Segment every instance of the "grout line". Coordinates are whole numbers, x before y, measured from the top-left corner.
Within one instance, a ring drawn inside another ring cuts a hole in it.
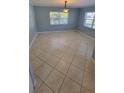
[[[52,69],[46,78],[45,81],[41,80],[39,76],[37,75],[39,78],[43,83],[38,89],[44,84],[47,85],[48,88],[55,93],[54,90],[49,87],[45,82],[53,71],[56,70],[55,68],[48,64],[48,65],[52,67]],[[57,70],[59,72],[65,76],[67,76],[61,72]]]
[[[55,93],[45,82],[53,71],[55,70],[61,73],[62,74],[66,75],[65,76],[59,89],[58,93],[59,93],[62,86],[68,74],[69,70],[71,66],[72,65],[78,68],[79,70],[80,68],[72,64],[73,62],[73,60],[76,55],[76,52],[74,55],[70,64],[66,73],[66,74],[62,72],[57,69],[56,70],[56,66],[60,63],[61,58],[63,57],[65,53],[63,53],[61,57],[59,57],[51,53],[50,52],[51,57],[52,55],[55,56],[59,58],[59,62],[54,66],[51,66],[51,65],[47,63],[48,62],[44,60],[38,56],[35,55],[37,58],[43,61],[43,63],[45,63],[51,67],[52,67],[52,70],[50,71],[48,75],[44,81],[42,80],[39,78],[42,82],[43,81],[43,84],[42,83],[39,88],[43,85],[44,84],[48,86],[47,87],[53,91]],[[80,85],[81,86],[80,91],[81,93],[81,89],[83,85],[84,76],[83,74],[83,78],[82,81]],[[37,67],[35,71],[37,71],[41,65]],[[77,83],[77,82],[69,77],[70,79],[76,83]],[[84,69],[82,73],[86,72],[85,71]],[[67,46],[67,50],[69,47],[70,46]],[[87,54],[88,53],[85,53],[85,57]],[[85,70],[85,66],[86,66],[85,64],[84,68]],[[39,34],[39,33],[38,32],[38,34]],[[87,36],[86,37],[87,39]],[[48,60],[48,59],[47,58],[47,60]],[[86,59],[85,58],[85,60],[86,60]],[[81,70],[82,70],[82,69],[81,68]],[[38,77],[39,77],[39,76],[38,75]]]
[[[61,88],[62,88],[62,84],[63,85],[65,80],[67,76],[66,74],[65,78],[64,78],[62,83],[59,89],[58,93],[59,93]],[[74,56],[73,55],[72,61],[66,73],[68,74],[68,72],[73,61]]]
[[[40,81],[42,82],[42,83],[37,90],[35,90],[35,93],[40,89],[41,86],[43,85],[43,80],[40,79],[40,77],[38,75],[35,74],[35,78],[37,82],[37,80],[36,77],[39,78]],[[36,89],[36,88],[35,89]]]
[[[46,61],[39,57],[35,55],[35,57],[39,58],[38,59],[43,61],[43,63],[44,63],[55,69],[56,66],[59,62],[54,66],[54,67],[47,63]],[[41,65],[37,67],[34,71],[35,72],[39,69],[42,64]],[[58,57],[60,62],[61,59],[61,58]]]
[[[61,73],[65,75],[67,75],[67,72],[65,73],[61,71],[60,72],[57,68],[53,68],[56,70]],[[67,62],[67,64],[68,64],[68,63]]]
[[[67,74],[71,66],[72,65],[81,70],[83,70],[81,69],[76,66],[72,64],[73,62],[73,58],[74,60],[75,54],[72,59],[72,61],[67,71],[66,74],[62,72],[55,68],[57,67],[55,65],[54,67],[50,65],[45,61],[43,60],[39,57],[38,58],[43,61],[45,62],[43,63],[45,63],[51,67],[52,67],[52,71],[50,71],[50,72],[46,79],[45,80],[45,81],[42,80],[44,83],[53,71],[54,70],[58,71],[59,72],[64,75],[65,75],[65,76],[62,83],[60,87],[61,88],[64,82],[66,77],[67,77]],[[70,79],[74,82],[80,86],[81,86],[82,89],[83,78],[82,80],[82,83],[80,84],[76,81],[69,77],[68,78]],[[84,67],[83,71],[83,72],[87,72],[84,70],[85,69]],[[61,58],[59,58],[59,60],[60,62]],[[58,62],[58,63],[56,65],[60,63]],[[59,91],[60,93],[60,88]],[[85,60],[86,60],[86,59],[85,58]],[[40,66],[39,65],[39,67],[40,67]],[[37,69],[38,69],[38,68],[37,67]],[[39,76],[38,75],[38,77],[39,77]],[[40,80],[41,80],[41,79],[40,78]],[[42,83],[42,85],[43,85],[43,84]],[[47,84],[47,86],[48,86],[48,85]],[[80,90],[81,92],[81,89]]]
[[[81,68],[74,64],[72,64],[72,65],[82,71],[83,70],[85,69],[83,68]]]
[[[46,82],[48,78],[54,70],[54,68],[52,68],[52,69],[46,78],[44,82],[44,85],[45,83],[48,87],[50,89],[55,93],[54,90],[49,87],[46,83]]]
[[[81,83],[80,93],[81,93],[81,90],[83,86],[84,77],[84,73],[83,75]],[[85,71],[85,70],[82,72],[83,74]]]
[[[54,93],[56,92],[52,89],[44,82],[43,84],[44,84]]]
[[[55,93],[45,82],[48,78],[51,73],[53,72],[53,67],[52,69],[49,73],[47,77],[46,77],[44,81],[37,75],[35,75],[39,77],[38,78],[44,83],[42,84],[41,84],[39,88],[38,88],[39,90],[41,86],[42,87],[43,84],[47,85],[48,88]]]
[[[53,66],[49,64],[45,61],[43,62],[45,63],[50,66],[50,67],[55,68],[55,67],[57,64],[54,66]],[[43,60],[41,58],[38,59]],[[59,60],[60,62],[60,59]]]
[[[64,82],[66,77],[68,76],[66,74],[62,82],[62,84],[61,84],[59,89],[58,92],[59,93],[62,86]]]
[[[45,63],[46,62],[41,63],[34,71],[35,73],[41,66],[41,65]]]
[[[85,63],[85,68],[83,72],[83,73],[89,73],[91,72],[86,71],[86,65]],[[85,74],[83,76],[83,77],[81,85],[81,88],[83,88],[84,76]],[[80,93],[81,93],[81,89],[80,88]],[[85,60],[87,60],[86,58]],[[89,89],[88,88],[88,90],[89,90]]]
[[[46,62],[39,57],[35,55],[36,59],[37,58],[44,63]],[[40,66],[39,66],[33,71],[35,72],[39,69],[42,64],[41,62]]]
[[[45,81],[41,80],[41,79],[37,74],[38,78],[42,81],[42,84],[40,86],[37,90],[37,92],[39,88],[40,89],[43,85],[44,84],[54,93],[55,93],[45,82],[47,79]],[[52,72],[53,71],[49,72],[52,73]],[[47,77],[48,77],[48,76],[47,75]]]
[[[54,70],[55,70],[59,72],[65,76],[67,75],[65,75],[61,72],[52,67],[52,70],[49,74],[45,80],[45,81],[42,82],[46,85],[47,85],[47,87],[53,91],[55,93],[55,91],[49,87],[49,84],[48,86],[46,82],[48,78]]]
[[[81,87],[81,84],[79,83],[75,80],[70,77],[67,77],[70,79],[75,83]]]

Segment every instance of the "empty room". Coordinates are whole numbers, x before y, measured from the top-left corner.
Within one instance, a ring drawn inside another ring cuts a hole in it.
[[[30,63],[29,72],[29,93],[95,93],[95,0],[30,0],[29,9],[29,47],[30,45],[29,54],[29,65]]]

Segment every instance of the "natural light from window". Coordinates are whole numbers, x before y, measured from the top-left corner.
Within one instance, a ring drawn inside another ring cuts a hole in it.
[[[84,27],[91,28],[91,29],[95,29],[95,12],[86,12],[84,18]]]
[[[50,25],[63,25],[68,24],[68,13],[60,12],[50,12]]]

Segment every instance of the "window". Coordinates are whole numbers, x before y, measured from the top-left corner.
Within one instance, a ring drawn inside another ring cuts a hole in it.
[[[84,22],[84,26],[90,28],[95,29],[95,12],[87,12],[85,13]]]
[[[67,24],[68,24],[68,13],[60,12],[50,12],[50,24],[53,25]]]

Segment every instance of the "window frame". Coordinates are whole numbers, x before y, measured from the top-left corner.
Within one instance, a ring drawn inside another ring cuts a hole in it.
[[[94,29],[93,30],[95,29],[95,27],[93,28],[93,27],[95,23],[95,11],[86,11],[83,16],[83,27],[90,29]],[[94,14],[93,18],[89,19],[90,18],[86,18],[86,14],[88,13],[94,13]],[[86,20],[92,20],[91,27],[86,26]]]
[[[59,11],[60,12],[56,11],[51,11],[49,12],[50,24],[51,25],[68,25],[69,21],[68,22],[69,18],[69,13],[65,13],[67,14],[67,18],[63,18],[62,19],[61,14],[63,14],[63,12]],[[57,18],[56,16],[56,18],[58,21],[58,23],[53,23],[55,22],[52,23],[51,21],[55,21],[54,20],[53,18],[52,20],[51,13],[54,12],[58,13],[59,17]],[[62,20],[65,20],[66,19],[66,22],[62,22]]]

